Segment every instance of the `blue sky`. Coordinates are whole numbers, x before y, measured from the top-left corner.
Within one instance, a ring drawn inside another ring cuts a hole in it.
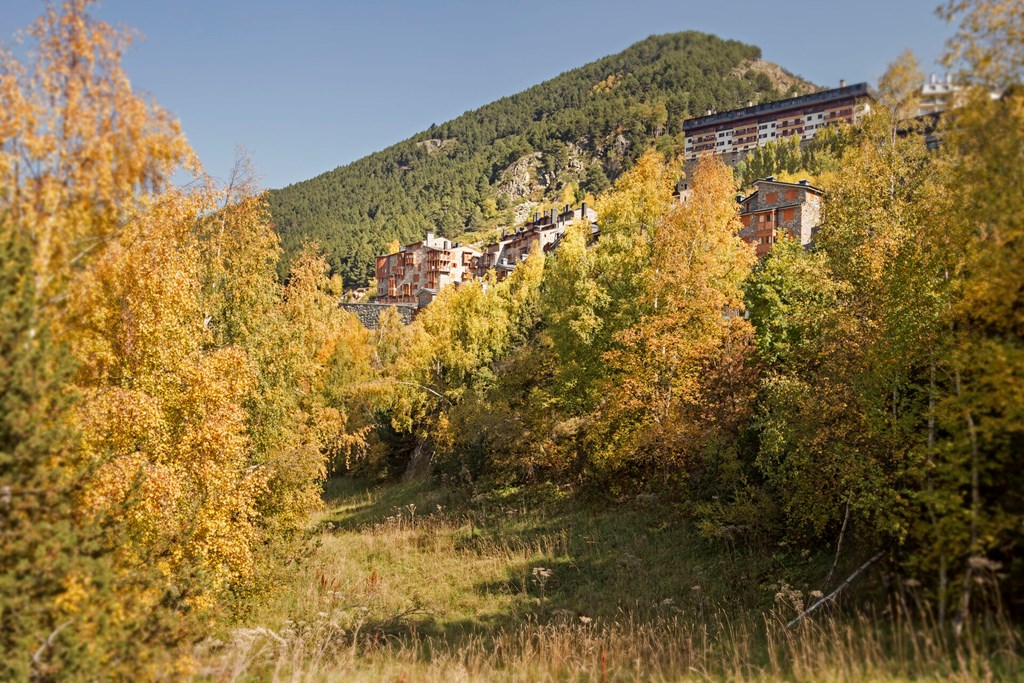
[[[934,63],[952,29],[933,14],[938,0],[788,0],[784,2],[741,0],[695,2],[691,0],[380,0],[374,1],[104,0],[93,12],[104,21],[137,29],[143,36],[126,57],[126,67],[135,87],[147,91],[177,116],[210,173],[223,176],[230,168],[237,144],[250,151],[267,187],[274,188],[308,178],[387,146],[430,126],[626,47],[648,35],[694,29],[759,45],[765,58],[821,85],[875,80],[905,47],[914,50],[926,72],[940,70]],[[27,25],[43,6],[41,0],[4,0],[0,21],[0,40],[7,42],[17,29]]]

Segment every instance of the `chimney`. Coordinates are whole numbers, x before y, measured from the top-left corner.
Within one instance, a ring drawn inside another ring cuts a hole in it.
[[[753,102],[752,100],[748,100],[747,107],[751,107],[753,106]]]
[[[808,186],[810,182],[806,179],[800,179],[798,183],[800,185],[804,186]]]
[[[769,182],[775,182],[776,179],[775,176],[769,176],[763,179],[766,181]]]
[[[846,83],[845,79],[840,79],[839,84],[839,88],[843,88],[846,87]]]
[[[428,242],[432,241],[434,238],[434,233],[430,232],[427,232],[426,235],[425,241]]]
[[[929,79],[930,84],[934,85],[938,83],[938,79],[937,74],[933,73],[931,74],[930,75],[930,81]]]
[[[553,208],[550,211],[550,221],[553,226],[556,222],[557,210]]]
[[[947,72],[945,75],[945,81],[946,85],[952,85],[953,81],[953,76],[951,73]]]
[[[712,114],[712,110],[710,108],[706,110],[706,115],[709,116]]]
[[[534,217],[534,221],[532,222],[537,223],[539,220],[540,216],[539,212],[535,212]]]
[[[581,205],[581,219],[586,219],[587,215],[587,206],[586,202],[582,202]]]
[[[734,196],[737,203],[742,203],[744,196],[743,194],[738,194]]]

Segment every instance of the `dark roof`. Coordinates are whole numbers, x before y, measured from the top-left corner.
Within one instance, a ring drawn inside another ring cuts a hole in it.
[[[865,82],[800,96],[704,116],[691,118],[683,121],[683,131],[751,117],[771,112],[826,103],[835,100],[853,97],[869,97],[874,98],[874,93]]]
[[[824,195],[825,191],[809,184],[793,183],[775,180],[770,180],[766,178],[756,180],[755,185],[759,183],[769,183],[791,187],[809,189],[819,194]],[[743,198],[741,202],[745,203],[754,197],[759,191],[755,189],[751,194]]]
[[[769,182],[775,184],[800,188],[810,189],[818,193],[824,194],[824,190],[815,186],[809,184],[795,183],[765,178],[755,181],[755,184],[761,182]]]

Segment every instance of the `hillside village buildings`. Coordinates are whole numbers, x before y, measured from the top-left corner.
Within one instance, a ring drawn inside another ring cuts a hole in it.
[[[400,247],[397,252],[376,257],[375,271],[377,290],[373,302],[379,304],[401,304],[422,307],[428,305],[443,288],[484,277],[489,270],[494,270],[499,281],[503,279],[536,248],[546,252],[553,249],[569,225],[584,219],[589,222],[592,234],[596,229],[597,213],[584,203],[576,210],[567,205],[560,211],[554,209],[544,213],[535,213],[532,221],[511,233],[502,232],[501,239],[484,247],[480,250],[427,233],[424,240]]]
[[[776,181],[773,176],[754,182],[755,190],[747,197],[738,196],[741,208],[740,215],[742,226],[738,234],[746,243],[755,245],[757,257],[765,256],[781,235],[786,234],[806,246],[811,243],[821,223],[824,191],[812,186],[805,180],[795,183]]]
[[[797,138],[804,145],[821,129],[838,123],[857,124],[870,110],[875,95],[865,82],[847,86],[842,80],[839,88],[720,113],[711,113],[684,121],[683,126],[686,135],[684,154],[687,175],[691,173],[697,161],[704,156],[718,156],[728,165],[735,165],[754,150],[771,142]],[[770,177],[756,182],[754,191],[747,197],[738,196],[742,226],[739,235],[746,243],[754,245],[758,256],[764,256],[782,235],[786,234],[804,245],[811,244],[820,225],[824,192],[805,181],[794,183],[779,182]],[[678,190],[680,200],[685,201],[690,191],[684,179]]]
[[[502,232],[500,239],[479,249],[428,234],[422,241],[401,247],[396,253],[376,257],[377,290],[374,303],[424,307],[444,288],[481,278],[493,270],[500,282],[536,248],[546,252],[554,249],[570,224],[586,219],[593,235],[597,235],[597,213],[584,203],[576,210],[569,206],[533,215],[533,219],[511,233]],[[688,175],[699,158],[716,155],[732,166],[752,151],[771,142],[797,137],[803,144],[811,140],[819,130],[838,123],[857,124],[869,111],[876,96],[866,83],[847,85],[841,81],[839,88],[689,119],[682,124],[685,135],[684,157]],[[747,197],[740,196],[742,229],[739,237],[755,247],[758,256],[764,256],[784,233],[806,245],[811,244],[821,222],[824,192],[805,181],[786,183],[770,177],[756,182],[754,191]],[[947,76],[941,80],[933,76],[922,86],[919,116],[935,116],[956,105],[961,89]],[[689,192],[685,180],[680,183],[678,197],[684,202]]]
[[[554,249],[558,241],[564,234],[567,227],[582,219],[587,220],[590,224],[592,233],[596,228],[597,213],[584,202],[580,208],[574,209],[567,205],[560,211],[553,209],[544,213],[535,213],[532,221],[511,233],[506,234],[503,230],[500,241],[485,246],[473,266],[474,276],[484,277],[489,270],[495,270],[498,281],[503,279],[536,248],[546,252]]]

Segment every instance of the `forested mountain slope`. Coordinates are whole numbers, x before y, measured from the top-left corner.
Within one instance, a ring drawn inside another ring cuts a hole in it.
[[[391,240],[412,241],[430,229],[453,238],[471,229],[509,223],[541,201],[559,201],[602,190],[653,142],[665,150],[682,146],[681,124],[686,117],[710,109],[722,110],[809,91],[813,86],[760,59],[760,48],[695,31],[650,37],[621,52],[575,69],[513,96],[503,98],[352,163],[270,193],[270,208],[286,252],[282,273],[305,241],[317,240],[327,252],[331,266],[351,285],[363,284],[371,275],[373,259]]]

